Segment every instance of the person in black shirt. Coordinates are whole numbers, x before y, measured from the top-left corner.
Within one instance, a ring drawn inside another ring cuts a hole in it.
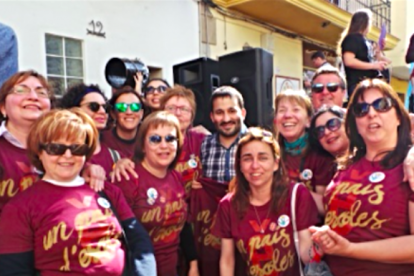
[[[380,72],[387,66],[387,61],[374,61],[374,52],[371,43],[365,38],[371,27],[371,20],[372,14],[370,10],[366,9],[361,9],[354,13],[348,26],[344,31],[338,45],[338,52],[342,57],[345,66],[346,78],[348,85],[348,96],[350,97],[358,82],[366,78],[374,78],[380,76]]]

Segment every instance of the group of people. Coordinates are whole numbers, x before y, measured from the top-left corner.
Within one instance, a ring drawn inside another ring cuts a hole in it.
[[[333,275],[412,275],[414,271],[414,197],[412,131],[410,116],[396,93],[389,84],[373,75],[362,81],[353,73],[384,69],[384,62],[359,61],[359,53],[353,53],[355,45],[364,40],[369,28],[369,18],[365,28],[353,28],[365,20],[351,21],[348,34],[341,44],[347,79],[334,67],[326,66],[317,71],[311,81],[311,93],[289,90],[276,94],[273,132],[260,127],[247,127],[244,122],[247,113],[241,93],[231,86],[218,87],[210,96],[210,117],[217,131],[212,134],[193,123],[196,112],[196,99],[191,90],[179,85],[171,86],[164,79],[151,79],[142,85],[140,73],[136,75],[137,87],[124,87],[115,91],[109,101],[99,86],[81,83],[69,87],[61,99],[56,99],[47,80],[35,71],[21,71],[8,78],[0,89],[0,275],[153,275],[166,276],[189,275],[302,275],[303,266],[324,261]],[[346,111],[342,106],[348,95],[349,99]]]

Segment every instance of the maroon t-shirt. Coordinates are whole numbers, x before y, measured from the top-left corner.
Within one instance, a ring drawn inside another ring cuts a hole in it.
[[[101,144],[105,144],[108,147],[112,149],[116,150],[122,155],[128,158],[131,158],[134,154],[136,140],[135,138],[131,140],[125,140],[119,137],[116,133],[116,128],[111,129],[100,132],[100,138]]]
[[[330,157],[321,155],[315,152],[316,151],[309,150],[306,155],[304,159],[301,155],[291,156],[293,155],[286,154],[284,158],[284,162],[290,179],[294,182],[301,182],[305,184],[310,191],[315,191],[316,186],[327,186],[330,182],[335,172],[335,168],[334,159]],[[308,179],[301,177],[301,173],[304,173],[308,172],[307,175],[312,178]]]
[[[227,192],[228,185],[208,178],[200,178],[199,181],[203,187],[202,189],[192,189],[191,194],[190,213],[192,217],[193,228],[198,257],[198,264],[200,275],[219,276],[219,263],[221,248],[221,239],[215,236],[211,232],[211,227],[214,220],[219,202]]]
[[[113,161],[114,161],[108,148],[106,145],[101,143],[101,145],[100,143],[101,149],[99,153],[93,155],[88,162],[88,163],[93,164],[100,165],[105,171],[108,177],[112,171],[114,163]],[[123,156],[120,152],[120,158],[123,158]]]
[[[176,165],[175,170],[181,174],[185,185],[186,197],[188,198],[191,190],[191,186],[192,180],[197,179],[201,175],[202,171],[202,167],[200,159],[200,151],[202,142],[206,134],[199,133],[192,131],[187,131],[184,141],[180,156]]]
[[[35,173],[34,168],[30,163],[28,158],[26,149],[19,148],[8,142],[4,137],[0,137],[0,165],[2,169],[2,173],[0,187],[0,215],[5,204],[19,192],[24,190],[31,186],[37,179],[38,175]]]
[[[263,275],[294,276],[299,276],[299,269],[293,236],[293,230],[290,203],[291,194],[294,183],[289,186],[289,195],[286,199],[285,205],[282,209],[275,213],[269,212],[270,202],[262,206],[257,206],[255,211],[253,206],[249,205],[245,216],[240,220],[236,211],[231,202],[232,194],[225,196],[220,203],[217,212],[216,220],[212,232],[217,236],[222,238],[233,239],[239,252],[240,252],[247,264],[248,275],[255,276]],[[297,189],[296,206],[296,223],[298,231],[308,228],[318,222],[318,212],[314,201],[309,191],[302,185]],[[263,229],[264,233],[259,232]]]
[[[403,182],[403,169],[401,164],[392,169],[386,170],[381,168],[379,162],[371,162],[363,158],[350,166],[345,170],[339,171],[327,189],[324,201],[326,208],[325,224],[329,225],[332,229],[352,242],[372,241],[406,235],[410,235],[408,207],[409,201],[414,201],[414,194],[409,187],[408,183]],[[414,275],[414,264],[390,264],[346,258],[328,255],[325,258],[335,276],[346,275],[360,276],[403,275]]]
[[[177,255],[181,231],[187,218],[187,205],[185,201],[185,193],[180,175],[174,170],[169,171],[164,178],[158,178],[147,171],[140,163],[136,163],[135,169],[140,178],[128,181],[123,180],[117,184],[122,190],[137,219],[141,222],[150,235],[154,248],[157,265],[157,270],[158,276],[177,276]]]
[[[40,271],[42,276],[73,275],[121,275],[124,267],[125,255],[119,239],[122,234],[121,227],[117,219],[113,214],[106,200],[102,198],[86,184],[78,187],[65,187],[57,186],[41,180],[34,185],[11,200],[5,207],[0,219],[0,254],[7,254],[34,251],[35,263],[35,268]],[[105,183],[105,192],[116,210],[121,221],[135,217],[134,216],[121,191],[110,183]]]

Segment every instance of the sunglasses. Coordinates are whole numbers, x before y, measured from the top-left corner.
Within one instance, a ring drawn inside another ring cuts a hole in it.
[[[164,137],[163,137],[159,135],[151,135],[149,138],[149,142],[154,145],[160,144],[161,143],[163,138],[164,138],[165,142],[172,144],[173,143],[179,139],[176,136],[172,135],[167,135]]]
[[[142,104],[139,102],[132,103],[128,104],[127,103],[119,102],[120,103],[115,103],[114,108],[116,111],[122,113],[127,112],[128,108],[129,107],[132,112],[139,112],[142,108]]]
[[[312,85],[311,89],[312,93],[319,93],[323,92],[324,88],[326,87],[329,92],[332,93],[337,91],[340,86],[343,90],[344,88],[344,87],[338,83],[329,83],[325,85],[321,83],[316,83]]]
[[[97,102],[88,102],[90,103],[86,103],[82,105],[87,105],[89,109],[93,112],[98,112],[101,106],[105,111],[106,113],[109,110],[110,106],[108,103],[102,104],[101,104]]]
[[[161,86],[157,87],[150,86],[146,87],[144,91],[146,95],[147,94],[152,94],[156,92],[157,90],[159,93],[163,93],[167,90],[167,86]]]
[[[386,97],[382,97],[374,101],[370,104],[369,104],[365,102],[359,103],[355,103],[353,107],[352,108],[353,114],[357,117],[363,117],[368,114],[371,105],[377,112],[379,112],[383,113],[388,111],[392,108],[394,104],[391,98]]]
[[[320,140],[321,139],[325,136],[325,129],[327,129],[331,131],[332,132],[334,132],[340,129],[341,126],[343,121],[339,118],[332,118],[327,121],[326,124],[321,126],[315,127],[314,132],[315,137]]]
[[[52,155],[63,155],[66,151],[68,148],[73,156],[83,156],[88,154],[90,150],[89,146],[85,144],[79,144],[67,145],[61,144],[51,143],[49,144],[42,144],[40,145],[40,149],[45,150],[47,154]]]

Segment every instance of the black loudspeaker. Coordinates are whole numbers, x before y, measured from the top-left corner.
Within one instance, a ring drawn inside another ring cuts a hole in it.
[[[197,107],[196,114],[193,125],[195,126],[202,125],[210,131],[212,132],[216,129],[210,119],[210,100],[211,94],[216,88],[220,86],[219,66],[217,61],[203,57],[194,60],[179,64],[173,66],[174,83],[182,85],[192,90],[195,95]]]
[[[258,48],[253,48],[219,57],[219,74],[221,78],[221,85],[228,85],[237,89],[243,96],[245,107],[247,112],[245,122],[247,126],[260,126],[268,129],[272,129],[273,119],[274,114],[273,107],[272,79],[273,77],[273,55],[265,50]]]

